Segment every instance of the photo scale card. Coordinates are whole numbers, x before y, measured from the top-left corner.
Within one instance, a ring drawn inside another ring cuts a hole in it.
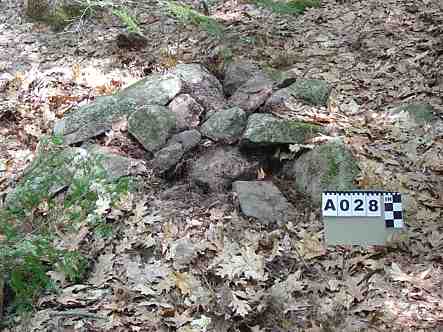
[[[376,191],[328,191],[323,193],[322,198],[322,211],[325,228],[325,238],[328,245],[384,245],[387,239],[394,229],[399,229],[403,228],[401,197],[400,193]]]

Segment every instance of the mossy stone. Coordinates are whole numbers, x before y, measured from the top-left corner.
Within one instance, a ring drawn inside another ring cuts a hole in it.
[[[335,191],[356,189],[354,181],[359,173],[359,168],[351,153],[347,150],[344,144],[340,139],[332,142],[322,145],[302,155],[296,160],[290,162],[284,166],[283,172],[285,176],[294,180],[297,191],[307,194],[316,203],[320,203],[322,192],[326,190]]]
[[[423,124],[428,123],[434,120],[435,116],[431,105],[426,103],[411,103],[413,104],[404,105],[394,109],[393,112],[407,112],[414,120],[417,124]]]

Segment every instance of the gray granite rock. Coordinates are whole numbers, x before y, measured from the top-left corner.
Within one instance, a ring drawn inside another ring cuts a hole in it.
[[[240,180],[250,180],[256,178],[256,171],[258,167],[258,162],[254,160],[249,160],[241,154],[238,148],[225,146],[209,150],[200,155],[200,157],[192,162],[190,166],[190,177],[193,183],[201,187],[205,190],[220,192],[224,191],[230,187],[233,181]]]
[[[128,119],[128,132],[135,137],[140,144],[142,144],[145,149],[151,152],[154,152],[162,148],[166,143],[169,137],[172,135],[176,128],[176,115],[167,108],[163,106],[155,105],[147,105],[138,108]]]
[[[125,118],[135,111],[136,105],[135,99],[127,98],[123,98],[116,96],[103,96],[97,98],[95,101],[78,109],[67,115],[56,123],[54,129],[54,134],[63,137],[64,143],[69,145],[81,142],[104,133],[112,128],[112,123]]]
[[[241,61],[239,62],[234,62],[230,63],[225,67],[224,72],[223,86],[224,92],[228,97],[232,96],[239,87],[255,76],[261,73],[260,68],[256,65],[246,61]]]
[[[239,107],[245,111],[250,113],[255,111],[265,104],[267,100],[272,94],[273,84],[274,84],[273,80],[264,74],[260,74],[253,77],[246,82],[238,88],[234,94],[230,97],[229,101],[230,105]]]
[[[189,151],[198,145],[201,139],[201,135],[200,132],[195,129],[190,129],[192,130],[188,130],[184,131],[172,136],[169,143],[173,143],[174,142],[179,143],[181,144],[183,148],[185,153]]]
[[[221,110],[213,114],[201,127],[201,133],[205,136],[210,138],[215,141],[220,141],[228,143],[231,143],[239,139],[246,125],[247,117],[246,113],[239,108],[228,108],[230,109]]]
[[[247,127],[242,137],[241,144],[247,146],[271,146],[277,144],[303,144],[307,139],[312,137],[321,132],[322,128],[319,126],[301,122],[288,120],[280,119],[269,114],[256,113],[251,115],[248,119]]]
[[[156,153],[154,159],[153,163],[154,167],[158,172],[162,173],[168,170],[177,164],[183,156],[184,152],[183,146],[179,143],[172,143],[163,148]]]
[[[204,108],[199,104],[188,94],[180,94],[171,101],[168,106],[169,109],[176,114],[177,120],[177,130],[180,130],[199,127],[200,122],[200,118],[204,112]]]
[[[122,90],[118,95],[121,97],[128,97],[136,101],[137,105],[157,104],[165,106],[183,90],[183,84],[180,78],[179,78],[174,75],[167,75],[153,74],[137,82]]]
[[[233,183],[233,191],[237,194],[238,200],[242,213],[249,217],[256,218],[260,223],[267,224],[273,224],[284,225],[290,220],[293,215],[294,209],[292,205],[287,200],[276,186],[272,182],[264,181],[237,181]]]
[[[282,172],[288,178],[293,180],[295,185],[295,189],[310,196],[313,201],[317,203],[321,203],[321,195],[323,191],[328,190],[334,191],[337,190],[349,190],[356,189],[354,182],[359,172],[359,168],[357,163],[340,139],[326,144],[321,145],[314,149],[303,154],[299,158],[288,163],[284,166]]]

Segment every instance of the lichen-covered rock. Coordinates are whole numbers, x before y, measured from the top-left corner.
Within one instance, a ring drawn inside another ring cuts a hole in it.
[[[210,138],[215,141],[220,141],[224,142],[229,143],[233,142],[239,139],[246,125],[247,116],[245,112],[239,108],[231,108],[215,112],[201,127],[201,133],[205,136]]]
[[[182,91],[183,87],[182,81],[177,76],[171,75],[166,75],[154,74],[143,79],[129,86],[121,91],[118,96],[128,97],[136,101],[138,105],[156,104],[165,106]]]
[[[206,111],[223,109],[227,103],[224,98],[222,86],[218,79],[205,68],[199,64],[178,64],[175,68],[170,71],[170,74],[176,76],[183,82],[184,90],[196,100],[198,104],[202,105]]]
[[[300,105],[307,103],[317,106],[325,106],[329,97],[330,89],[328,85],[325,81],[317,80],[312,80],[300,79],[286,87],[276,90],[267,100],[264,109],[267,112],[280,112],[297,111],[300,109]],[[288,78],[288,83],[293,79]]]
[[[265,104],[268,98],[272,95],[274,81],[264,74],[257,74],[242,85],[238,88],[234,94],[230,97],[229,101],[230,105],[240,107],[245,111],[250,113],[255,111]]]
[[[145,149],[151,152],[155,152],[165,146],[168,139],[173,133],[176,127],[176,115],[167,108],[159,105],[147,105],[138,108],[128,119],[128,132],[135,137],[140,144],[142,144]]]
[[[81,142],[104,133],[112,128],[112,123],[126,117],[135,111],[136,103],[132,98],[123,98],[115,96],[103,96],[97,98],[93,103],[83,106],[67,115],[56,123],[53,131],[55,135],[63,136],[64,143],[69,145]]]
[[[272,224],[285,225],[291,218],[291,214],[293,217],[294,208],[287,200],[276,186],[272,182],[264,181],[237,181],[233,183],[233,191],[237,194],[238,200],[242,213],[249,217],[256,218],[260,223],[267,224]]]
[[[91,155],[99,157],[97,160],[100,165],[104,169],[109,180],[113,181],[125,176],[129,176],[141,174],[145,173],[147,170],[145,165],[143,161],[123,156],[112,151],[110,148],[97,145],[92,145],[85,147]]]
[[[201,135],[200,132],[195,129],[190,129],[192,130],[187,130],[179,133],[171,137],[169,143],[173,143],[174,142],[179,143],[183,146],[184,152],[188,152],[189,151],[198,145],[201,139]]]
[[[80,18],[85,12],[86,6],[80,2],[75,0],[24,0],[24,12],[28,17],[47,23],[57,30],[59,30],[70,24],[74,20]]]
[[[238,62],[233,62],[226,65],[224,72],[223,86],[224,92],[228,97],[232,96],[238,88],[249,80],[253,77],[261,73],[260,68],[256,65],[249,62],[243,61]]]
[[[153,164],[156,171],[162,173],[167,171],[177,164],[183,156],[184,152],[183,146],[179,143],[172,143],[163,148],[156,153],[154,159]]]
[[[330,87],[327,82],[322,80],[306,79],[300,79],[288,87],[279,92],[284,93],[286,92],[290,95],[296,98],[301,99],[306,102],[315,105],[322,106],[326,105],[329,97],[330,91]]]
[[[434,111],[431,105],[426,103],[413,103],[411,104],[403,105],[392,110],[392,112],[396,113],[405,112],[413,119],[416,124],[421,125],[426,124],[424,123],[429,123],[436,119],[436,116],[434,115]]]
[[[199,104],[188,94],[180,94],[173,99],[169,104],[168,107],[171,111],[175,113],[177,118],[177,130],[180,130],[192,128],[196,128],[200,123],[200,118],[204,111],[204,108]]]
[[[241,144],[247,146],[252,146],[256,145],[263,146],[269,146],[279,144],[303,144],[308,139],[323,131],[320,126],[309,124],[301,122],[281,119],[275,117],[269,114],[256,113],[251,115],[248,119],[247,127],[242,137]]]
[[[258,162],[254,160],[249,160],[241,154],[238,148],[224,146],[226,147],[219,147],[215,149],[209,150],[204,153],[196,160],[191,163],[190,170],[190,175],[192,182],[205,190],[209,190],[218,192],[222,192],[230,187],[233,181],[240,180],[253,180],[256,176],[256,171],[258,166]]]
[[[349,190],[356,189],[354,182],[359,172],[359,168],[357,163],[342,141],[337,140],[335,141],[321,145],[314,149],[301,155],[298,159],[292,161],[286,164],[283,169],[283,174],[288,178],[293,180],[296,188],[300,192],[307,194],[316,203],[320,204],[322,191],[329,190],[333,191],[338,190]]]

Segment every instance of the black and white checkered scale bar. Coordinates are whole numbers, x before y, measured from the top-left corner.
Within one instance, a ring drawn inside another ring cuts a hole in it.
[[[385,224],[387,228],[404,228],[403,218],[402,207],[401,197],[400,193],[386,193],[383,195],[384,201],[384,212]]]

